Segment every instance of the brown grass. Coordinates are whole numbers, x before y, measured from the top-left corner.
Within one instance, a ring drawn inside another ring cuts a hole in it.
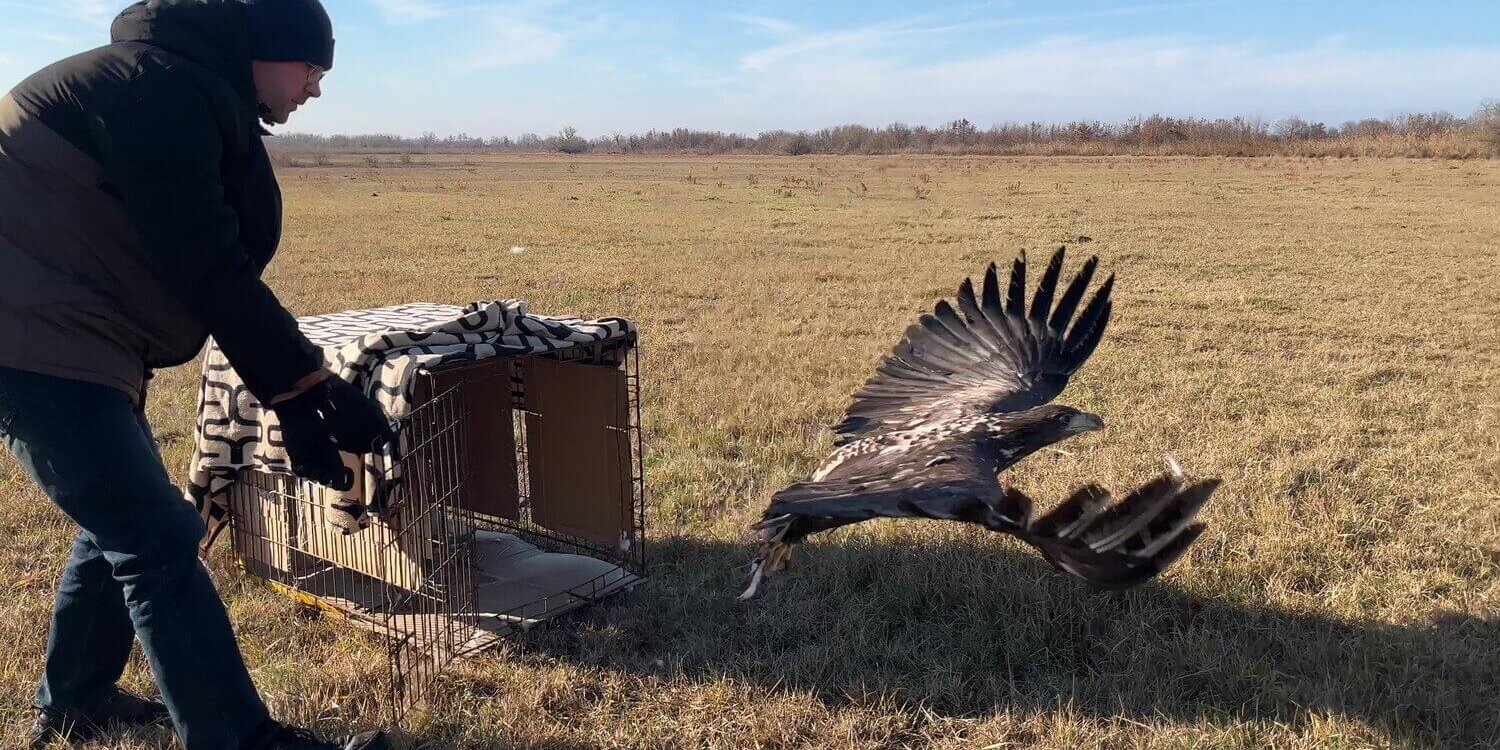
[[[328,167],[283,170],[289,233],[269,279],[298,313],[422,300],[523,296],[539,311],[629,315],[644,329],[651,582],[636,592],[451,670],[406,739],[428,748],[961,748],[1475,748],[1500,744],[1500,163],[1372,160],[1128,158],[831,158],[714,158],[423,157],[421,168],[334,154]],[[1121,276],[1113,331],[1061,400],[1105,415],[1109,429],[1026,461],[1017,479],[1034,496],[1053,499],[1085,480],[1122,490],[1156,471],[1169,450],[1192,471],[1227,480],[1206,513],[1211,528],[1163,580],[1124,595],[1098,592],[1057,576],[1015,542],[947,524],[879,521],[815,541],[757,603],[734,603],[750,551],[740,534],[775,490],[810,468],[830,446],[826,426],[911,318],[986,263],[1079,240]],[[383,644],[253,586],[220,556],[215,567],[255,676],[277,715],[330,732],[370,725],[381,699],[371,691]],[[68,525],[6,455],[0,470],[0,704],[6,706],[0,746],[14,748],[40,663],[53,584],[67,549]],[[165,372],[149,406],[172,470],[181,476],[190,448],[196,369]],[[161,733],[118,736],[111,748],[169,748]],[[134,688],[150,685],[139,660],[127,675]]]

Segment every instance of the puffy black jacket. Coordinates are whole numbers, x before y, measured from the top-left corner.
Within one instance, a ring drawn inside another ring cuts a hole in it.
[[[212,334],[253,393],[264,402],[320,366],[320,356],[259,276],[276,251],[281,229],[281,196],[264,146],[257,114],[244,6],[235,0],[151,0],[128,7],[112,24],[112,44],[60,61],[30,76],[0,100],[0,364],[138,390],[147,369],[182,364],[196,355],[206,335]]]

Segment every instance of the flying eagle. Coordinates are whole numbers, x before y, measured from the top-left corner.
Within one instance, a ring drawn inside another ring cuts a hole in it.
[[[1048,264],[1027,309],[1025,252],[1015,259],[1003,299],[995,264],[989,265],[980,296],[969,278],[958,289],[957,309],[944,299],[912,326],[854,398],[843,421],[832,428],[838,438],[833,454],[807,478],[775,494],[761,521],[752,528],[761,542],[742,601],[754,596],[767,570],[784,570],[795,545],[812,534],[878,517],[915,517],[961,521],[1016,536],[1036,548],[1056,568],[1096,584],[1118,588],[1136,585],[1156,575],[1182,554],[1205,527],[1193,519],[1220,483],[1217,479],[1189,482],[1175,460],[1167,459],[1171,469],[1110,507],[1107,491],[1092,483],[1077,490],[1050,512],[1033,520],[1033,500],[998,481],[1000,473],[1041,448],[1104,426],[1101,417],[1051,402],[1096,348],[1110,318],[1114,275],[1108,276],[1074,319],[1098,265],[1097,256],[1088,259],[1053,304],[1066,253],[1060,247]]]

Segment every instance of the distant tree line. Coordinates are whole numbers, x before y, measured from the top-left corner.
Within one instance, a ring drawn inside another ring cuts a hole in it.
[[[1346,122],[1337,126],[1291,117],[1275,122],[1243,117],[1213,119],[1154,115],[1117,123],[1082,121],[1067,123],[1004,123],[982,129],[964,118],[936,127],[896,123],[880,128],[847,124],[814,131],[769,131],[754,135],[684,129],[585,138],[570,126],[551,136],[532,134],[483,138],[460,134],[441,137],[430,131],[417,138],[383,134],[351,135],[286,134],[273,139],[273,148],[284,151],[356,153],[533,152],[637,154],[859,154],[1090,155],[1129,154],[1253,156],[1268,155],[1341,156],[1404,156],[1467,158],[1500,155],[1500,101],[1487,101],[1467,119],[1443,111]]]

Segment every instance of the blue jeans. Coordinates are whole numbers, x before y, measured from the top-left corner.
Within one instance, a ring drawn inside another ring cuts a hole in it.
[[[243,663],[224,605],[196,553],[205,523],[168,477],[145,419],[126,393],[110,387],[0,367],[0,438],[50,498],[80,527],[59,585],[49,636],[44,671],[36,697],[38,708],[89,712],[111,693],[126,664],[133,640],[138,637],[185,750],[235,750],[248,746],[269,717]]]

